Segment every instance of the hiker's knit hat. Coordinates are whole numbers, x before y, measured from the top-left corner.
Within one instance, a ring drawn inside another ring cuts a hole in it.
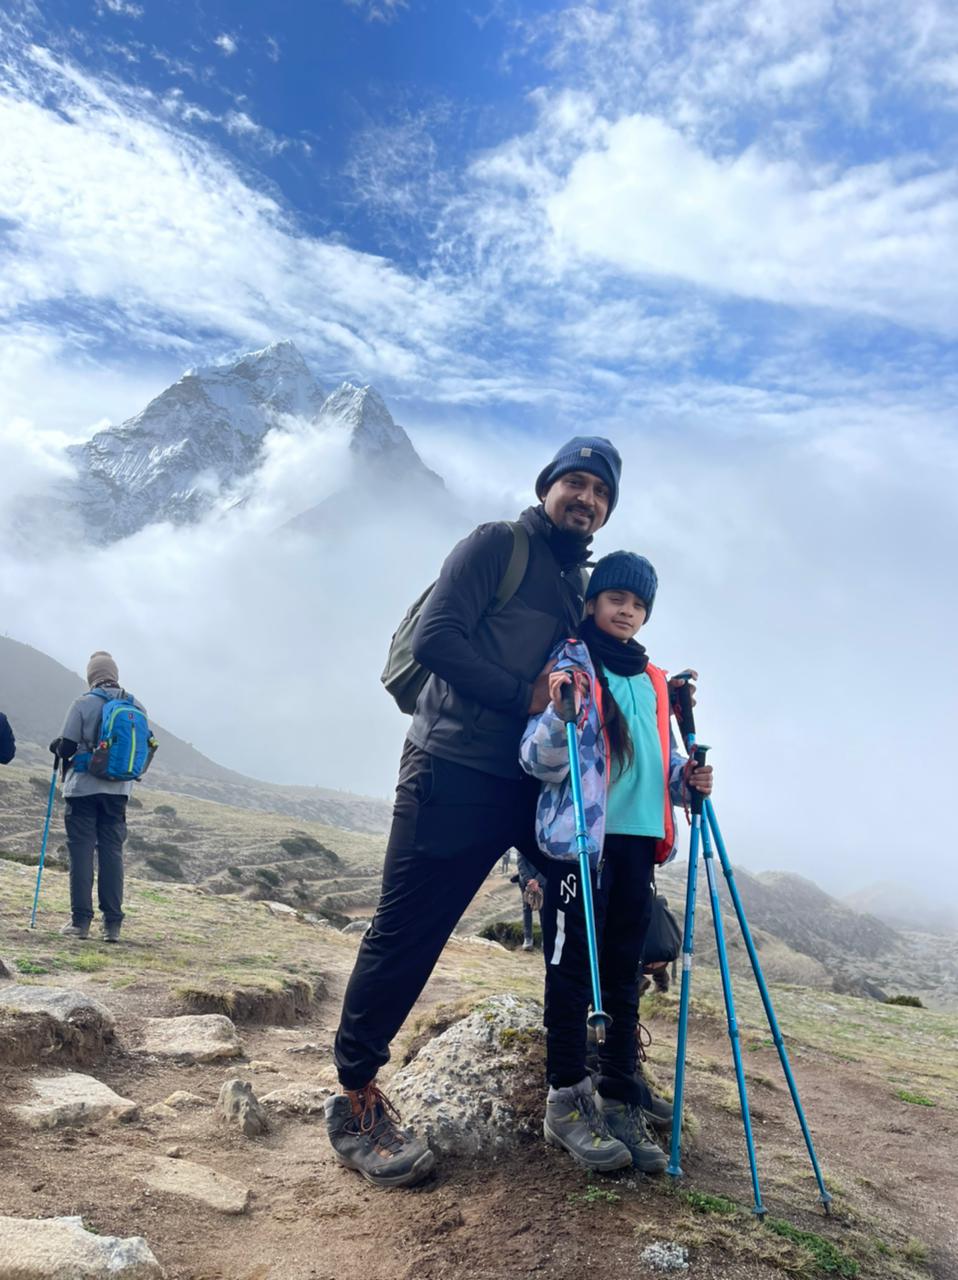
[[[586,600],[592,599],[602,591],[618,589],[631,591],[646,603],[646,622],[651,615],[658,584],[656,570],[645,557],[625,551],[616,551],[601,558],[593,569],[586,593]]]
[[[86,672],[88,685],[91,689],[106,683],[118,686],[119,682],[117,664],[111,655],[105,651],[96,651],[91,656],[88,663]]]
[[[562,475],[572,471],[583,471],[596,476],[609,486],[610,496],[607,520],[616,505],[622,464],[620,454],[607,438],[581,436],[570,439],[558,451],[552,460],[540,473],[534,489],[541,502],[552,483]]]

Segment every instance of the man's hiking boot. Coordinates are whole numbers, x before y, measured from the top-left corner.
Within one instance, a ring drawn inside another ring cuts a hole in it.
[[[668,1165],[664,1151],[655,1143],[641,1106],[606,1098],[596,1094],[599,1109],[605,1121],[609,1133],[627,1147],[631,1154],[632,1162],[639,1171],[648,1174],[662,1173]]]
[[[665,1132],[672,1127],[673,1115],[673,1105],[665,1099],[650,1091],[650,1102],[643,1105],[642,1109],[646,1120],[654,1129]]]
[[[587,1077],[577,1085],[557,1089],[550,1086],[543,1128],[546,1142],[553,1146],[565,1149],[579,1165],[596,1172],[611,1172],[632,1165],[632,1154],[624,1143],[611,1135],[597,1106],[591,1078]]]
[[[423,1180],[435,1166],[434,1154],[424,1143],[400,1127],[398,1112],[372,1081],[364,1089],[344,1092],[326,1099],[325,1112],[328,1136],[337,1158],[346,1167],[356,1170],[370,1184],[382,1188],[410,1186]]]
[[[79,925],[73,924],[72,922],[61,927],[59,932],[62,936],[75,938],[85,940],[89,938],[90,926],[89,922]]]
[[[108,943],[116,943],[120,942],[121,924],[118,920],[113,922],[104,922],[102,932],[103,940]]]
[[[534,948],[534,942],[532,938],[525,938],[522,944],[522,950],[525,952],[531,952]]]

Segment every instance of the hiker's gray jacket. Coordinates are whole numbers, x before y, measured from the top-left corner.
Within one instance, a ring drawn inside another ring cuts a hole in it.
[[[529,534],[529,563],[519,589],[497,614],[487,614],[508,565],[514,538],[507,523],[482,524],[452,550],[424,607],[413,636],[413,657],[432,674],[420,694],[408,736],[414,745],[437,756],[501,777],[522,777],[518,759],[519,744],[527,719],[533,684],[557,642],[575,631],[582,616],[585,576],[578,565],[561,566],[550,545],[553,526],[541,508],[529,508],[519,518]]]
[[[68,711],[60,737],[78,742],[78,752],[92,751],[97,743],[104,703],[103,699],[90,692],[78,697]],[[130,796],[134,783],[104,779],[88,772],[78,772],[70,767],[63,785],[63,797],[70,798],[101,793]],[[100,687],[112,698],[120,696],[121,690],[116,686],[105,685]],[[139,701],[133,698],[134,704],[146,714],[146,710]]]

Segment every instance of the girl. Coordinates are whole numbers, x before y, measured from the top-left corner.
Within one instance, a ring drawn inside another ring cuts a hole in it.
[[[550,680],[551,705],[529,720],[519,751],[523,768],[543,783],[537,810],[537,838],[541,849],[559,862],[547,879],[542,920],[546,966],[545,1013],[549,1089],[544,1126],[546,1141],[567,1150],[582,1165],[602,1173],[634,1164],[644,1172],[661,1172],[667,1166],[664,1154],[652,1139],[642,1102],[649,1097],[636,1076],[639,965],[652,902],[654,867],[675,855],[675,828],[671,801],[686,802],[689,784],[705,794],[712,792],[712,769],[707,766],[687,773],[687,761],[674,750],[669,725],[669,691],[665,674],[649,663],[644,648],[633,638],[651,614],[657,588],[656,571],[646,558],[620,550],[598,561],[586,594],[586,616],[577,638],[563,642],[553,655],[556,661]],[[564,688],[573,683],[578,714],[583,803],[589,837],[603,1006],[612,1019],[599,1054],[599,1074],[595,1089],[586,1065],[588,1012],[591,992],[565,728],[558,713]]]

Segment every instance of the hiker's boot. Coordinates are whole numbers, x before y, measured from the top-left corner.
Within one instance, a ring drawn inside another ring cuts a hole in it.
[[[647,1174],[659,1174],[667,1168],[667,1161],[664,1151],[655,1143],[641,1106],[606,1098],[597,1093],[598,1107],[605,1121],[609,1133],[627,1147],[631,1155],[631,1161],[638,1170]]]
[[[365,1180],[376,1187],[389,1188],[410,1186],[423,1180],[435,1166],[434,1154],[424,1143],[399,1126],[397,1111],[372,1081],[361,1090],[344,1092],[327,1099],[324,1106],[328,1135],[337,1159],[344,1165],[359,1172]]]
[[[666,1132],[672,1127],[673,1117],[673,1105],[665,1099],[650,1091],[650,1101],[642,1106],[643,1113],[647,1122],[655,1129],[662,1132]]]
[[[597,1172],[611,1172],[632,1165],[632,1154],[626,1145],[611,1135],[597,1106],[591,1078],[587,1076],[576,1085],[562,1088],[550,1087],[543,1127],[546,1142],[553,1146],[565,1149],[577,1163],[589,1170]]]
[[[59,932],[62,936],[84,940],[88,939],[90,930],[90,925],[88,921],[78,925],[71,922],[61,927]]]
[[[534,947],[534,940],[531,938],[524,938],[522,945],[522,951],[527,952],[533,951]]]
[[[121,921],[114,921],[112,922],[104,922],[102,932],[103,940],[107,943],[119,943],[121,930]]]

